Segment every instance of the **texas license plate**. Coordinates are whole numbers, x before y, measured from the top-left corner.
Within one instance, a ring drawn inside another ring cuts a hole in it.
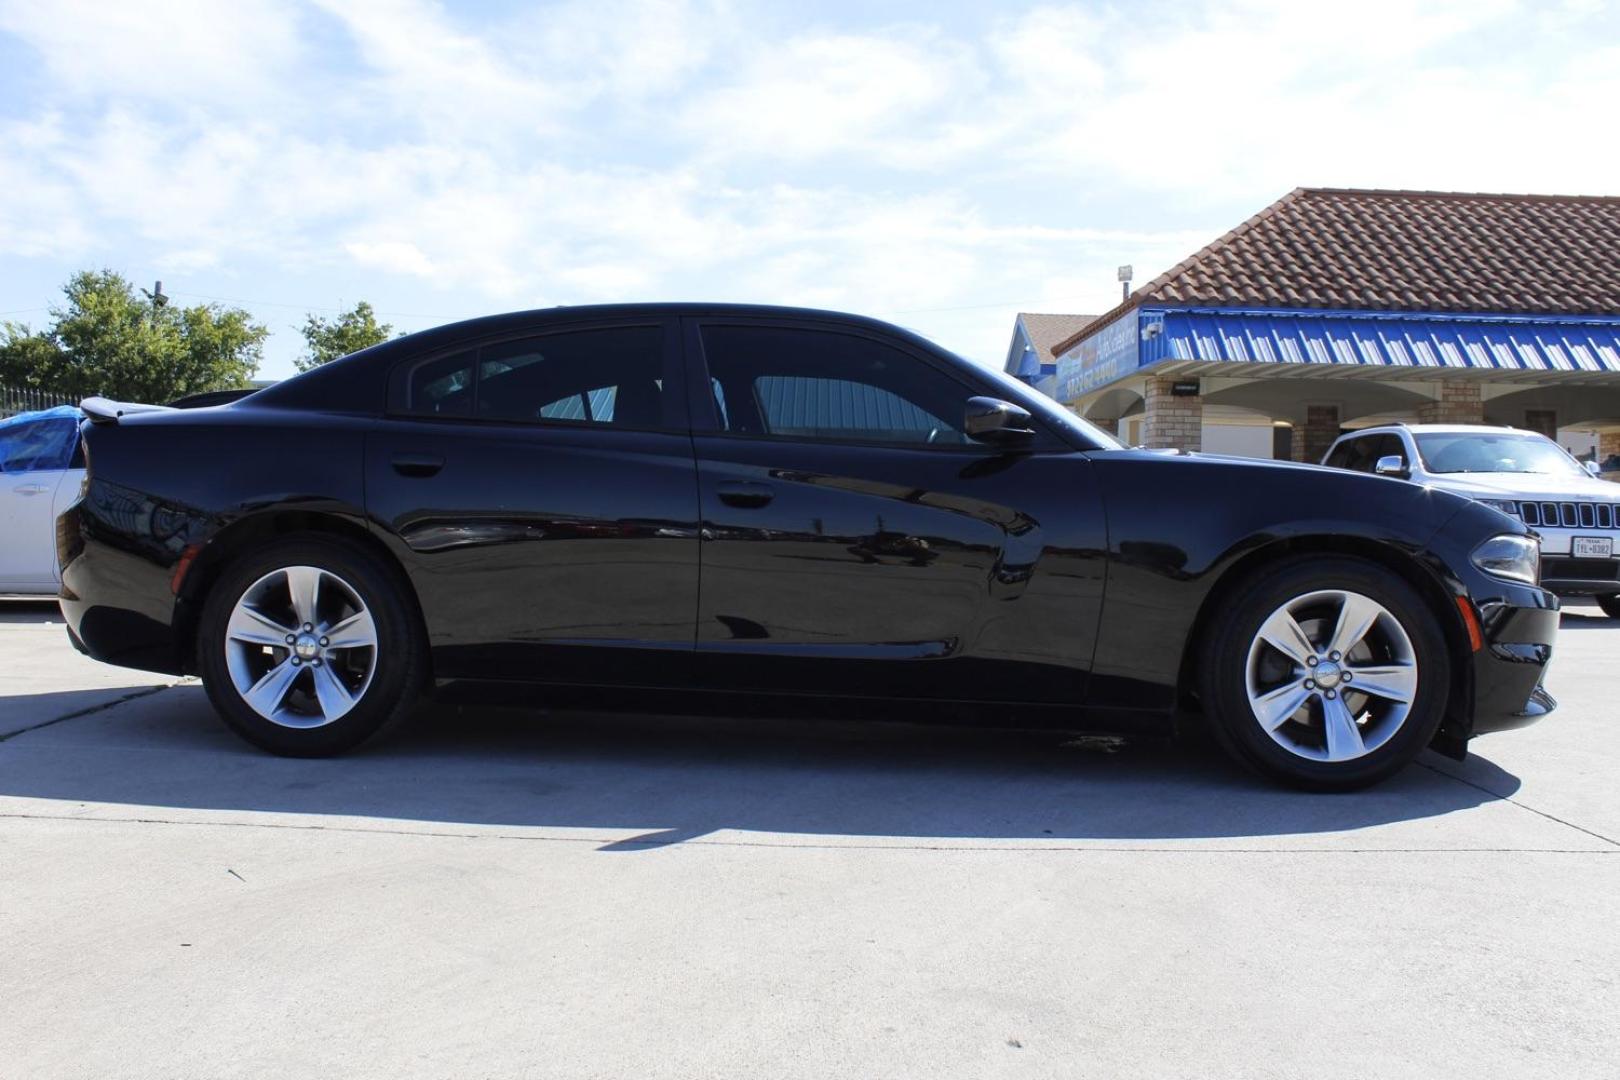
[[[1572,556],[1577,557],[1610,557],[1613,553],[1613,539],[1604,537],[1573,537],[1572,542]]]

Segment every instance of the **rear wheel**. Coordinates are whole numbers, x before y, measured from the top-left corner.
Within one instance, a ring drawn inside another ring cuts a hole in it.
[[[1605,614],[1611,618],[1620,619],[1620,594],[1611,594],[1594,597]]]
[[[1317,790],[1349,790],[1378,782],[1410,763],[1433,738],[1442,720],[1450,682],[1448,653],[1438,620],[1409,583],[1382,566],[1348,557],[1304,557],[1283,563],[1243,585],[1214,622],[1203,653],[1200,685],[1215,734],[1234,757],[1282,781]]]
[[[344,542],[320,538],[283,541],[252,552],[229,567],[211,589],[198,632],[198,667],[211,700],[226,724],[248,741],[271,752],[293,756],[324,756],[349,750],[402,716],[417,698],[425,649],[400,584],[368,555]]]

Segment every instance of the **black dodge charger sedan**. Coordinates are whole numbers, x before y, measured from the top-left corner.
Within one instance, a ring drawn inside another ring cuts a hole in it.
[[[881,321],[810,310],[713,304],[557,308],[477,319],[389,341],[220,407],[178,411],[87,401],[85,495],[58,523],[64,608],[75,645],[107,663],[200,676],[222,719],[251,743],[280,754],[324,756],[351,748],[402,714],[423,694],[555,703],[651,702],[657,708],[808,709],[826,714],[877,702],[884,714],[1096,731],[1165,733],[1203,723],[1235,758],[1283,781],[1319,789],[1360,787],[1394,773],[1428,746],[1460,758],[1473,735],[1524,724],[1553,708],[1540,686],[1557,626],[1558,601],[1538,586],[1538,541],[1521,523],[1476,502],[1391,479],[1299,465],[1131,450],[1029,389]]]

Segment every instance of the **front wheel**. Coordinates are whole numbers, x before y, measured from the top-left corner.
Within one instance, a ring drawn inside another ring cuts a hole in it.
[[[1233,757],[1287,783],[1318,790],[1349,790],[1373,784],[1406,766],[1431,742],[1442,721],[1450,683],[1449,657],[1438,619],[1408,582],[1382,566],[1351,558],[1302,557],[1284,562],[1241,587],[1212,625],[1202,656],[1201,689],[1216,735]]]
[[[1609,594],[1595,597],[1600,608],[1610,618],[1620,619],[1620,594]]]
[[[248,554],[227,568],[210,592],[198,630],[198,668],[210,698],[225,723],[244,739],[266,750],[287,756],[324,756],[347,751],[402,716],[417,698],[425,648],[400,584],[364,552],[341,541],[313,538],[278,542]]]

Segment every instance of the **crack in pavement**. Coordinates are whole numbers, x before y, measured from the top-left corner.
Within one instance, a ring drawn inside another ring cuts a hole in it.
[[[1080,844],[1023,844],[1013,840],[1003,844],[900,843],[807,843],[689,837],[672,846],[666,839],[635,837],[619,840],[597,837],[579,837],[491,832],[453,832],[428,829],[366,828],[356,826],[206,819],[193,820],[147,817],[87,817],[79,815],[0,812],[0,820],[72,821],[114,825],[155,825],[266,829],[292,831],[454,839],[587,844],[624,850],[691,846],[801,850],[871,850],[992,853],[1036,853],[1069,852],[1091,854],[1126,853],[1146,854],[1255,855],[1339,854],[1344,855],[1415,854],[1536,854],[1610,856],[1620,855],[1620,849],[1584,849],[1501,847],[1295,847],[1289,848]]]
[[[1577,831],[1620,849],[1620,841],[1519,801],[1512,797],[1493,790],[1481,784],[1421,761],[1415,763],[1434,773],[1470,787],[1550,821]]]
[[[80,718],[108,710],[130,701],[146,697],[181,684],[177,682],[144,688],[110,701],[82,709],[7,733],[0,734],[0,743],[71,720]]]

